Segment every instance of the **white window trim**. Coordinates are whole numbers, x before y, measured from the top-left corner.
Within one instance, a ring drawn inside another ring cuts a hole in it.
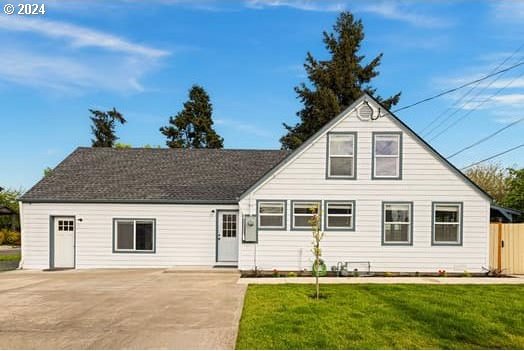
[[[282,200],[259,200],[257,206],[257,217],[258,229],[266,230],[267,229],[286,229],[286,201]],[[278,226],[263,226],[260,224],[263,216],[282,216],[282,225]],[[263,204],[276,204],[281,205],[282,209],[282,214],[272,213],[262,214],[260,209]]]
[[[444,246],[449,245],[455,246],[462,245],[462,229],[463,204],[456,202],[451,203],[441,202],[434,202],[432,206],[432,245],[438,246],[440,245]],[[436,240],[436,224],[443,225],[457,225],[457,241],[444,241]],[[457,216],[458,222],[437,222],[436,218],[437,206],[448,207],[458,207],[458,214]]]
[[[331,200],[333,201],[325,200],[325,230],[330,231],[348,231],[354,230],[355,226],[355,201],[339,201]],[[329,217],[351,217],[351,225],[347,227],[333,226],[329,227]],[[351,214],[329,214],[329,205],[351,205]]]
[[[312,217],[312,214],[295,214],[295,208],[297,204],[300,205],[307,204],[312,205],[316,203],[319,213],[322,205],[321,201],[315,200],[294,200],[292,201],[291,210],[291,220],[292,224],[291,226],[291,230],[310,230],[311,226],[310,225],[306,226],[296,226],[295,223],[295,218],[296,216],[301,217]],[[311,206],[306,207],[311,209]]]
[[[356,144],[357,136],[356,132],[342,132],[338,133],[327,133],[327,162],[326,177],[329,179],[333,178],[338,179],[356,179],[356,162],[357,148]],[[353,147],[351,155],[347,154],[331,154],[331,136],[348,136],[352,138],[352,143]],[[351,171],[351,175],[331,175],[331,158],[351,158],[352,163]]]
[[[413,237],[413,202],[383,202],[382,209],[382,245],[412,245]],[[397,221],[393,222],[387,222],[386,219],[387,218],[386,213],[386,209],[388,205],[399,205],[408,206],[409,210],[408,215],[409,213],[409,222],[401,222]],[[408,224],[408,241],[388,241],[386,238],[386,224],[392,224],[390,225],[401,224]]]
[[[115,253],[156,253],[156,220],[148,218],[147,219],[133,218],[113,218],[113,233],[114,231],[113,240],[114,244],[113,251]],[[152,224],[152,250],[136,250],[136,226],[137,222],[148,222]],[[118,249],[118,222],[133,222],[133,249]]]
[[[377,132],[373,134],[373,146],[372,144],[373,152],[373,179],[401,179],[402,145],[401,147],[402,139],[402,134],[398,133]],[[396,139],[397,143],[397,155],[379,155],[376,151],[376,147],[377,137],[380,138],[388,138]],[[398,160],[395,175],[377,175],[377,158],[394,158]]]

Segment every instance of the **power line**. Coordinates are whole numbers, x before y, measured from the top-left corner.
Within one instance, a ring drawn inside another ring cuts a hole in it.
[[[483,100],[478,103],[475,107],[469,110],[463,115],[450,124],[438,133],[432,137],[429,141],[433,141],[448,130],[467,117],[476,110],[494,97],[496,96],[518,79],[523,76],[524,76],[524,72],[523,72],[517,76],[505,85],[489,96]]]
[[[410,108],[426,102],[442,96],[456,91],[466,87],[485,80],[502,73],[507,72],[516,68],[520,66],[524,65],[524,60],[506,68],[493,73],[487,75],[483,77],[463,84],[459,86],[442,92],[433,96],[420,100],[416,102],[399,108],[392,111],[392,112],[396,113],[396,112]]]
[[[448,156],[447,159],[449,159],[459,154],[476,146],[488,140],[497,135],[503,131],[515,125],[524,120],[524,117],[520,118],[522,119],[517,120],[489,135],[470,145],[461,149],[458,151]]]
[[[419,132],[422,133],[430,127],[441,118],[444,116],[456,106],[472,92],[481,82],[477,82],[465,93],[450,107],[449,107],[443,111],[428,124]],[[524,44],[523,44],[515,50],[511,55],[506,58],[499,64],[487,74],[490,74],[495,72],[524,48]],[[480,94],[480,92],[476,94],[476,95],[461,106],[462,107],[469,103],[472,99]],[[461,108],[456,108],[452,115],[456,113]],[[499,76],[488,85],[493,84],[500,76]],[[427,133],[428,135],[431,131]],[[484,88],[482,91],[486,89]],[[441,125],[442,123],[438,124]]]
[[[473,163],[465,167],[461,168],[461,170],[465,170],[472,167],[484,162],[485,162],[503,155],[520,148],[524,147],[524,143],[506,150],[495,155],[489,157],[480,161]]]

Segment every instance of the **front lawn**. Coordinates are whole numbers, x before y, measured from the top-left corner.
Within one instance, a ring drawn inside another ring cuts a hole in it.
[[[524,349],[524,285],[356,285],[323,285],[320,290],[328,297],[317,302],[309,297],[314,292],[314,285],[250,285],[246,294],[237,343],[237,349],[495,349]]]

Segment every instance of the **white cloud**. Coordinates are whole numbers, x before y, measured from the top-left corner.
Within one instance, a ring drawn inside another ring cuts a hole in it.
[[[452,23],[448,20],[415,12],[406,6],[402,6],[397,2],[385,2],[366,3],[366,5],[356,7],[355,12],[371,13],[383,17],[387,19],[401,21],[417,27],[438,28],[450,26]]]
[[[322,1],[320,0],[246,0],[245,5],[251,8],[262,9],[270,7],[287,7],[307,11],[314,11],[337,12],[349,9],[357,13],[370,13],[387,19],[400,21],[419,27],[437,28],[450,26],[451,24],[449,20],[423,14],[416,12],[405,3],[389,1],[372,2],[366,1],[355,1],[351,2],[347,0]]]
[[[166,51],[135,43],[115,35],[69,23],[30,18],[0,16],[0,28],[4,33],[4,48],[0,53],[0,81],[42,89],[48,92],[56,91],[62,94],[78,94],[89,90],[94,91],[109,90],[123,93],[140,92],[145,90],[140,81],[143,76],[157,66],[160,59],[170,53]],[[23,37],[22,33],[45,38],[37,41],[32,38]]]
[[[73,47],[92,47],[154,58],[166,56],[169,52],[133,43],[117,36],[109,34],[83,27],[63,22],[44,20],[26,17],[14,17],[0,16],[0,28],[10,31],[29,32],[56,39],[64,39],[70,42]]]
[[[122,60],[109,57],[79,60],[68,56],[42,54],[24,49],[13,49],[0,51],[0,79],[6,82],[36,88],[43,88],[47,91],[51,90],[64,94],[79,94],[86,90],[109,90],[123,93],[132,92],[140,92],[144,90],[139,80],[148,69],[141,63],[126,59]]]
[[[491,2],[493,14],[493,17],[498,20],[508,21],[520,21],[524,20],[524,2],[516,0],[505,0],[503,1],[493,1]]]
[[[314,11],[337,12],[344,10],[347,6],[347,3],[342,1],[329,1],[307,0],[247,0],[245,3],[247,7],[251,8],[260,9],[271,7],[287,7],[307,11]]]

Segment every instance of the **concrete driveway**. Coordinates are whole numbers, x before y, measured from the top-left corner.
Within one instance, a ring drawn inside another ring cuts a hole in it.
[[[188,349],[229,349],[234,348],[246,285],[237,284],[238,273],[166,273],[162,270],[86,270],[53,272],[17,271],[0,273],[0,349]]]

